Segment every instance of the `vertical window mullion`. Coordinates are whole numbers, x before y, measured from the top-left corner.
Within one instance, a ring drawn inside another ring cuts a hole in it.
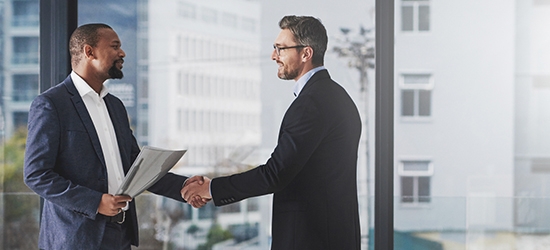
[[[418,31],[419,29],[419,5],[418,1],[414,1],[416,2],[413,2],[413,31]]]
[[[416,176],[414,176],[412,177],[413,181],[413,196],[412,198],[413,202],[411,203],[415,204],[418,204],[419,199],[418,198],[418,177]]]
[[[419,90],[417,89],[413,89],[414,93],[413,106],[414,104],[413,115],[414,117],[418,117],[419,115]]]

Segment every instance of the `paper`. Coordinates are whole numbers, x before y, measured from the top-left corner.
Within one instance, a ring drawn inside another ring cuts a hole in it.
[[[151,147],[149,146],[144,146],[129,170],[124,179],[116,194],[122,194],[127,195],[133,198],[140,194],[148,188],[153,185],[167,173],[181,158],[185,154],[187,150],[169,150]]]

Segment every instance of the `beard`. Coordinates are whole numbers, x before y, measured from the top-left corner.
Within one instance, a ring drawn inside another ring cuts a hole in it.
[[[113,79],[122,79],[123,77],[123,72],[119,69],[118,69],[116,65],[120,60],[118,60],[114,62],[112,66],[109,70],[108,73],[110,78]]]
[[[283,80],[291,80],[295,79],[298,75],[299,74],[299,70],[295,68],[293,69],[289,69],[285,67],[287,65],[283,66],[282,71],[279,71],[278,73],[278,77]]]

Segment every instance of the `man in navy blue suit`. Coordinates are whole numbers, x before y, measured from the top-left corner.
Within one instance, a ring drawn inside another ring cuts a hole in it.
[[[39,249],[131,249],[131,245],[138,246],[138,226],[135,205],[132,197],[114,194],[140,151],[139,147],[130,127],[127,112],[120,99],[108,93],[108,89],[103,85],[106,80],[121,78],[125,53],[121,48],[121,42],[113,29],[106,24],[88,24],[78,27],[72,34],[69,45],[71,58],[72,72],[64,81],[41,94],[32,103],[29,114],[28,129],[24,168],[24,181],[31,189],[44,198],[39,240]],[[183,202],[181,191],[186,177],[169,173],[148,190],[150,191]],[[205,204],[197,200],[195,206],[199,207]]]
[[[287,80],[295,80],[294,94],[296,98],[285,113],[279,133],[278,144],[266,163],[246,172],[212,179],[205,179],[204,185],[193,183],[183,189],[182,194],[186,200],[199,196],[206,198],[212,198],[216,206],[226,205],[251,197],[273,193],[272,249],[281,250],[349,250],[360,249],[360,232],[356,180],[357,157],[361,126],[358,110],[350,97],[340,85],[333,81],[323,65],[328,40],[324,26],[317,18],[304,16],[285,16],[279,23],[281,30],[273,46],[272,58],[278,65],[278,77]]]

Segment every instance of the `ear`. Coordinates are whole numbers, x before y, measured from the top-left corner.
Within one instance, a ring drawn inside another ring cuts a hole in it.
[[[311,47],[307,46],[302,49],[303,53],[302,54],[302,62],[304,62],[311,61],[313,56],[313,49]]]
[[[94,54],[94,50],[92,46],[88,45],[84,45],[84,47],[83,48],[85,57],[91,59],[95,58],[93,52]]]

